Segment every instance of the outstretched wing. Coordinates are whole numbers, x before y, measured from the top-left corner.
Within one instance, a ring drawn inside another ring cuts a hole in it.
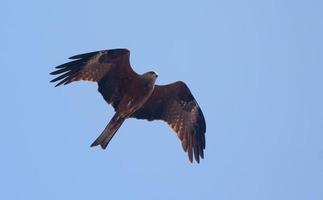
[[[74,81],[85,80],[91,81],[98,82],[99,87],[99,91],[107,102],[112,104],[116,110],[120,100],[124,94],[129,84],[133,79],[136,79],[140,76],[135,72],[134,72],[130,65],[129,58],[130,54],[129,50],[125,49],[112,49],[110,50],[105,50],[88,53],[77,55],[70,57],[73,61],[60,65],[56,67],[57,70],[50,73],[52,75],[59,75],[50,82],[55,82],[59,81],[56,86],[63,84],[65,85],[70,83]]]
[[[73,59],[73,61],[57,66],[57,70],[50,73],[52,75],[60,75],[57,77],[50,81],[53,82],[60,81],[56,86],[63,84],[68,84],[74,81],[85,80],[98,82],[111,71],[122,73],[125,73],[129,76],[135,76],[137,75],[132,69],[129,62],[129,58],[130,52],[126,49],[113,49],[109,50],[105,50],[88,53],[78,55],[70,57],[69,59]],[[118,68],[118,70],[113,70],[114,68]]]
[[[168,85],[160,86],[156,85],[154,91],[151,96],[144,105],[131,116],[138,119],[157,120],[165,120],[169,125],[177,134],[182,143],[182,146],[185,152],[188,152],[189,160],[193,162],[193,154],[197,162],[204,157],[203,151],[205,148],[205,138],[206,126],[203,114],[198,104],[194,98],[186,84],[180,81]]]

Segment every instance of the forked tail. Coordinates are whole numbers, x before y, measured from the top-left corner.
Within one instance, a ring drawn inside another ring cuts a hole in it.
[[[100,135],[91,145],[91,147],[93,147],[99,145],[100,145],[102,149],[106,149],[106,148],[110,141],[113,137],[122,124],[124,122],[125,118],[121,118],[116,113],[103,131]]]

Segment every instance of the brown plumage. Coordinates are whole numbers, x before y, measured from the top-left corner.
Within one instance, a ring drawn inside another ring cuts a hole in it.
[[[106,102],[112,105],[116,113],[98,138],[93,142],[91,146],[95,146],[100,145],[104,150],[112,138],[125,120],[130,117],[139,119],[156,120],[164,120],[174,130],[181,141],[184,151],[188,152],[189,160],[193,162],[193,154],[198,163],[204,157],[206,124],[202,111],[185,83],[180,81],[167,85],[160,86],[154,84],[158,75],[154,72],[148,72],[140,75],[133,71],[130,65],[129,60],[130,52],[126,49],[112,49],[82,54],[71,57],[73,61],[57,66],[57,70],[49,74],[59,75],[50,82],[60,81],[56,86],[63,84],[68,84],[74,81],[83,80],[93,81],[98,83],[98,90],[102,95]]]

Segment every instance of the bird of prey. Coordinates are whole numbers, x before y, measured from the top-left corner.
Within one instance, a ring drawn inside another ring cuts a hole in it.
[[[189,160],[193,163],[193,154],[197,163],[204,157],[206,124],[203,114],[200,107],[184,82],[179,81],[166,85],[156,85],[155,82],[158,76],[156,72],[151,71],[140,75],[135,72],[131,67],[129,59],[131,52],[127,49],[109,49],[77,55],[70,57],[71,61],[56,67],[56,71],[49,73],[52,75],[59,75],[50,82],[60,81],[56,86],[68,84],[74,81],[84,80],[97,82],[99,91],[107,103],[112,105],[115,111],[114,115],[101,134],[92,144],[91,147],[100,145],[104,150],[122,124],[128,118],[145,119],[149,121],[156,120],[162,120],[167,122],[168,124],[176,133],[181,142],[184,151],[188,153]]]

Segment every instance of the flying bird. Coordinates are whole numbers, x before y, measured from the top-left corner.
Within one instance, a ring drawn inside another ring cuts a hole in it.
[[[204,117],[200,107],[184,82],[179,81],[166,85],[155,85],[158,74],[153,71],[147,72],[141,75],[137,74],[131,67],[129,59],[130,55],[130,51],[126,49],[111,49],[77,55],[70,57],[71,61],[56,67],[56,70],[50,73],[52,75],[59,75],[50,82],[58,82],[56,86],[68,84],[75,81],[84,80],[97,82],[99,92],[107,103],[113,106],[115,113],[111,120],[97,139],[91,145],[91,147],[100,145],[104,150],[124,121],[128,118],[145,119],[149,121],[156,120],[162,120],[167,122],[168,124],[176,133],[181,142],[184,151],[188,153],[189,160],[193,163],[193,154],[197,163],[204,157],[206,125]]]

